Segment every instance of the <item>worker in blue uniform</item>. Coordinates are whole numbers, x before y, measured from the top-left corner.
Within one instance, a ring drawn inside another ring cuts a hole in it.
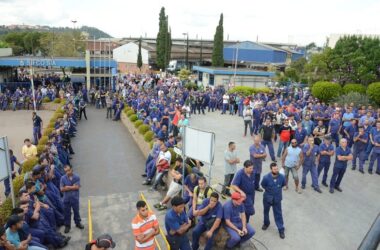
[[[301,188],[305,190],[306,182],[306,178],[309,171],[310,171],[311,175],[312,182],[312,186],[316,192],[321,193],[323,193],[322,192],[319,187],[318,180],[318,175],[317,166],[316,162],[319,161],[319,148],[318,146],[314,144],[314,139],[313,137],[309,137],[306,144],[304,145],[302,149],[303,155],[304,156],[302,176]]]
[[[380,123],[379,119],[376,123],[376,127],[374,128],[372,128],[370,135],[370,142],[373,148],[372,154],[371,154],[368,172],[371,174],[372,174],[374,164],[377,159],[377,164],[376,173],[380,175]]]
[[[336,148],[336,159],[334,165],[333,174],[330,183],[330,193],[334,193],[334,189],[335,189],[340,192],[344,191],[340,188],[340,185],[343,177],[346,170],[348,161],[352,160],[353,158],[350,148],[348,148],[347,144],[347,140],[343,138],[343,139],[340,140],[340,146]]]
[[[282,188],[286,186],[285,176],[279,173],[279,169],[276,163],[271,163],[270,166],[271,172],[265,175],[262,180],[261,185],[265,191],[263,196],[264,218],[264,223],[261,230],[265,230],[270,226],[269,213],[271,206],[272,208],[275,221],[281,239],[285,239],[285,231],[282,213],[282,208],[281,204],[282,198]]]
[[[81,218],[79,212],[79,200],[80,178],[78,175],[73,173],[73,168],[69,165],[67,165],[63,168],[66,174],[61,177],[60,186],[61,192],[63,192],[64,213],[65,223],[64,221],[65,227],[65,233],[69,233],[71,226],[71,209],[73,210],[74,216],[74,220],[77,228],[84,229],[84,227],[81,223]]]
[[[366,154],[366,149],[368,141],[368,136],[365,132],[363,127],[359,127],[359,131],[354,134],[353,137],[353,144],[354,142],[353,149],[353,150],[352,170],[355,170],[357,165],[356,162],[357,162],[357,158],[359,158],[359,172],[363,173],[364,175],[364,171],[363,167],[365,162]]]
[[[265,147],[261,144],[261,136],[257,135],[254,138],[254,144],[250,146],[249,151],[250,155],[250,159],[254,166],[254,170],[253,170],[255,177],[255,190],[260,192],[264,192],[263,191],[260,187],[260,181],[262,169],[262,163],[264,159],[265,159],[267,155],[265,151]]]
[[[253,173],[254,167],[252,161],[248,160],[246,160],[243,165],[244,165],[244,168],[237,171],[232,182],[231,187],[233,190],[238,192],[245,198],[244,203],[246,221],[249,222],[250,215],[251,216],[255,214],[254,206],[255,190],[255,176],[254,171]]]
[[[328,187],[327,181],[327,177],[331,162],[331,158],[334,154],[335,153],[334,148],[331,141],[331,137],[327,136],[325,136],[322,143],[319,146],[319,151],[320,155],[318,167],[318,178],[323,169],[322,185],[326,187]]]

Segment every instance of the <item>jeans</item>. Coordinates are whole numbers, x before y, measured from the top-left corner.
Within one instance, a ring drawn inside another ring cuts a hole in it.
[[[229,114],[232,115],[234,114],[234,105],[230,104],[229,107]]]
[[[194,250],[198,250],[199,248],[199,240],[202,234],[208,230],[205,224],[199,222],[193,230],[192,237],[192,249]],[[211,250],[213,245],[214,237],[217,234],[218,230],[218,229],[213,232],[212,237],[211,237],[208,239],[205,247],[204,250]]]
[[[272,161],[275,161],[275,155],[274,150],[273,143],[272,141],[268,141],[264,140],[263,139],[262,144],[264,147],[264,149],[267,145],[269,152],[270,156]]]
[[[353,155],[352,166],[354,168],[356,168],[357,163],[356,165],[357,158],[359,158],[359,170],[363,170],[363,167],[365,162],[366,154],[365,150],[363,150],[359,152],[357,152],[359,151],[354,149],[353,151]]]
[[[279,143],[277,154],[277,157],[280,158],[282,156],[283,152],[284,149],[288,147],[289,143],[290,142],[284,142],[280,140]]]
[[[232,248],[240,243],[240,244],[245,242],[252,238],[255,233],[255,231],[253,227],[249,224],[246,225],[248,233],[246,235],[242,236],[239,235],[236,231],[231,228],[227,226],[225,228],[228,233],[230,236],[229,240],[228,240],[226,245],[228,248]],[[242,227],[241,226],[237,226],[241,231]]]
[[[322,179],[322,183],[324,184],[328,184],[325,182],[327,181],[327,177],[330,166],[330,162],[321,162],[320,160],[318,167],[318,177],[322,171],[322,170],[324,171]]]
[[[376,172],[379,173],[380,173],[380,153],[374,152],[372,152],[372,154],[370,158],[369,169],[369,171],[372,171],[373,169],[374,164],[377,159],[377,167]]]
[[[331,178],[330,185],[330,190],[332,190],[337,187],[340,187],[340,184],[345,173],[346,169],[347,168],[340,168],[334,167],[333,172],[333,174]]]
[[[39,140],[41,137],[41,131],[40,127],[33,127],[33,132],[34,142],[37,146]]]
[[[227,103],[223,103],[222,108],[222,114],[226,114],[226,112],[228,105]]]
[[[312,186],[314,189],[318,189],[319,188],[318,181],[318,173],[316,165],[312,164],[313,165],[303,165],[302,177],[302,181],[301,183],[303,187],[306,185],[306,177],[309,171],[310,171],[312,180]]]
[[[250,134],[251,136],[253,135],[252,122],[251,120],[244,120],[244,136],[246,136],[247,132],[247,128],[248,126],[250,130]]]
[[[182,234],[184,235],[178,235],[170,236],[168,235],[166,236],[171,250],[191,250],[190,243],[188,238],[186,234]]]

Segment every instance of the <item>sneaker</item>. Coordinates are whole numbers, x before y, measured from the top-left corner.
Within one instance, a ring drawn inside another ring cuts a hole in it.
[[[360,169],[359,172],[363,174],[364,174],[364,170],[362,169]]]
[[[305,185],[302,185],[301,188],[304,189],[305,189]]]
[[[156,204],[154,204],[153,207],[157,209],[162,205],[159,203]]]
[[[284,232],[280,232],[279,235],[282,240],[283,238],[284,240],[285,236]]]
[[[162,211],[167,209],[167,206],[165,205],[159,205],[161,206],[157,208],[157,210]]]
[[[147,180],[143,182],[142,185],[151,185],[151,180]]]
[[[147,174],[143,174],[140,176],[144,177],[147,177]]]
[[[328,191],[332,194],[335,192],[333,191],[335,190],[331,189]]]
[[[353,166],[351,169],[354,170],[356,170],[356,167]]]
[[[326,182],[322,182],[322,185],[326,187],[328,187],[328,184]]]
[[[323,193],[322,192],[320,188],[314,188],[315,191],[319,193]]]

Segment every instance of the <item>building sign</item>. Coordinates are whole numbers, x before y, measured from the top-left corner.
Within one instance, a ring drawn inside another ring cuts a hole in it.
[[[19,62],[19,66],[32,66],[30,65],[37,67],[45,67],[56,66],[56,63],[54,59],[31,59],[29,60],[20,60]]]

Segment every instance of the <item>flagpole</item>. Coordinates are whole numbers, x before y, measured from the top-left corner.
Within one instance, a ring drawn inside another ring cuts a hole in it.
[[[36,99],[34,86],[33,71],[32,63],[32,59],[31,58],[29,62],[30,70],[30,78],[32,90],[32,96],[33,102],[34,112],[37,112],[36,107]]]

